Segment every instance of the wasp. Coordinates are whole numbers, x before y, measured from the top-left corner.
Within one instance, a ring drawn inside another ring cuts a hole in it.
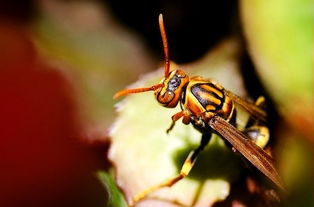
[[[180,104],[182,110],[172,116],[172,122],[167,131],[168,134],[180,118],[185,125],[191,124],[202,133],[202,137],[199,146],[189,154],[184,163],[179,174],[158,185],[152,187],[136,195],[130,202],[130,206],[134,206],[138,202],[154,191],[164,187],[170,187],[188,175],[196,161],[199,154],[208,143],[213,132],[220,135],[232,145],[233,150],[240,153],[260,171],[281,189],[285,189],[275,166],[273,158],[263,149],[267,143],[269,135],[268,130],[265,126],[258,124],[266,122],[267,115],[262,106],[264,101],[263,98],[259,98],[254,104],[238,96],[224,88],[217,82],[213,80],[205,79],[199,76],[189,77],[183,70],[179,69],[170,71],[169,50],[162,13],[159,16],[159,24],[163,45],[163,49],[165,61],[164,66],[164,77],[158,84],[148,87],[121,90],[114,95],[114,98],[134,93],[140,93],[148,91],[154,91],[155,98],[161,105],[167,108],[173,108]],[[236,114],[235,104],[239,105],[245,109],[257,123],[248,127],[242,131],[238,130],[234,125]]]

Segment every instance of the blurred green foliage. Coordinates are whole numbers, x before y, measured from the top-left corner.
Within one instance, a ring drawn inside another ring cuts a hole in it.
[[[128,206],[123,196],[123,195],[116,185],[115,181],[113,177],[113,176],[106,172],[102,171],[98,172],[98,177],[102,184],[103,184],[107,191],[108,196],[107,207],[126,207]]]

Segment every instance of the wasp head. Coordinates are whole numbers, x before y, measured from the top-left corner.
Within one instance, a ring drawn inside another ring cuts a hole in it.
[[[156,89],[155,92],[155,96],[158,102],[165,107],[172,108],[176,106],[180,100],[182,93],[186,86],[189,81],[189,77],[187,76],[183,70],[175,70],[170,73],[168,77],[165,78],[159,83],[163,85],[162,86]]]

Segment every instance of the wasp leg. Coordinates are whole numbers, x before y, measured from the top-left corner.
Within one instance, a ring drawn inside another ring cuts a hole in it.
[[[161,188],[166,187],[170,187],[188,175],[193,167],[199,154],[209,142],[211,135],[212,134],[203,134],[200,145],[194,150],[190,152],[183,165],[179,174],[171,178],[160,184],[153,186],[150,188],[140,193],[134,197],[131,201],[129,205],[132,207],[137,203],[142,200],[146,197],[151,193]]]
[[[170,126],[166,131],[168,133],[172,130],[175,125],[175,122],[181,118],[182,116],[183,118],[183,123],[185,124],[189,124],[190,122],[190,117],[187,111],[181,111],[175,114],[171,117],[172,121],[171,125]]]
[[[261,108],[265,108],[266,107],[266,103],[265,98],[264,96],[260,96],[256,99],[255,104],[255,105],[261,107]]]

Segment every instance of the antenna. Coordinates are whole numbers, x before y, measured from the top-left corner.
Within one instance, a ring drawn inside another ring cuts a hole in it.
[[[164,84],[157,84],[150,87],[144,88],[127,89],[122,90],[116,93],[113,98],[115,99],[128,94],[133,93],[140,93],[148,91],[154,91],[158,89],[159,88],[164,86]]]
[[[161,13],[159,16],[159,25],[162,39],[164,52],[165,59],[164,72],[164,77],[167,78],[169,77],[169,72],[170,66],[168,48],[168,44],[165,29],[163,21],[163,17]],[[126,89],[119,91],[115,94],[113,98],[118,98],[125,95],[133,93],[140,93],[148,91],[154,91],[164,86],[164,83],[159,83],[149,87],[138,88],[132,89]]]
[[[166,79],[169,75],[170,66],[169,55],[168,45],[167,38],[165,30],[165,28],[163,20],[163,16],[161,13],[159,16],[159,23],[160,31],[162,39],[163,44],[164,56],[165,60],[164,69],[164,75]]]

